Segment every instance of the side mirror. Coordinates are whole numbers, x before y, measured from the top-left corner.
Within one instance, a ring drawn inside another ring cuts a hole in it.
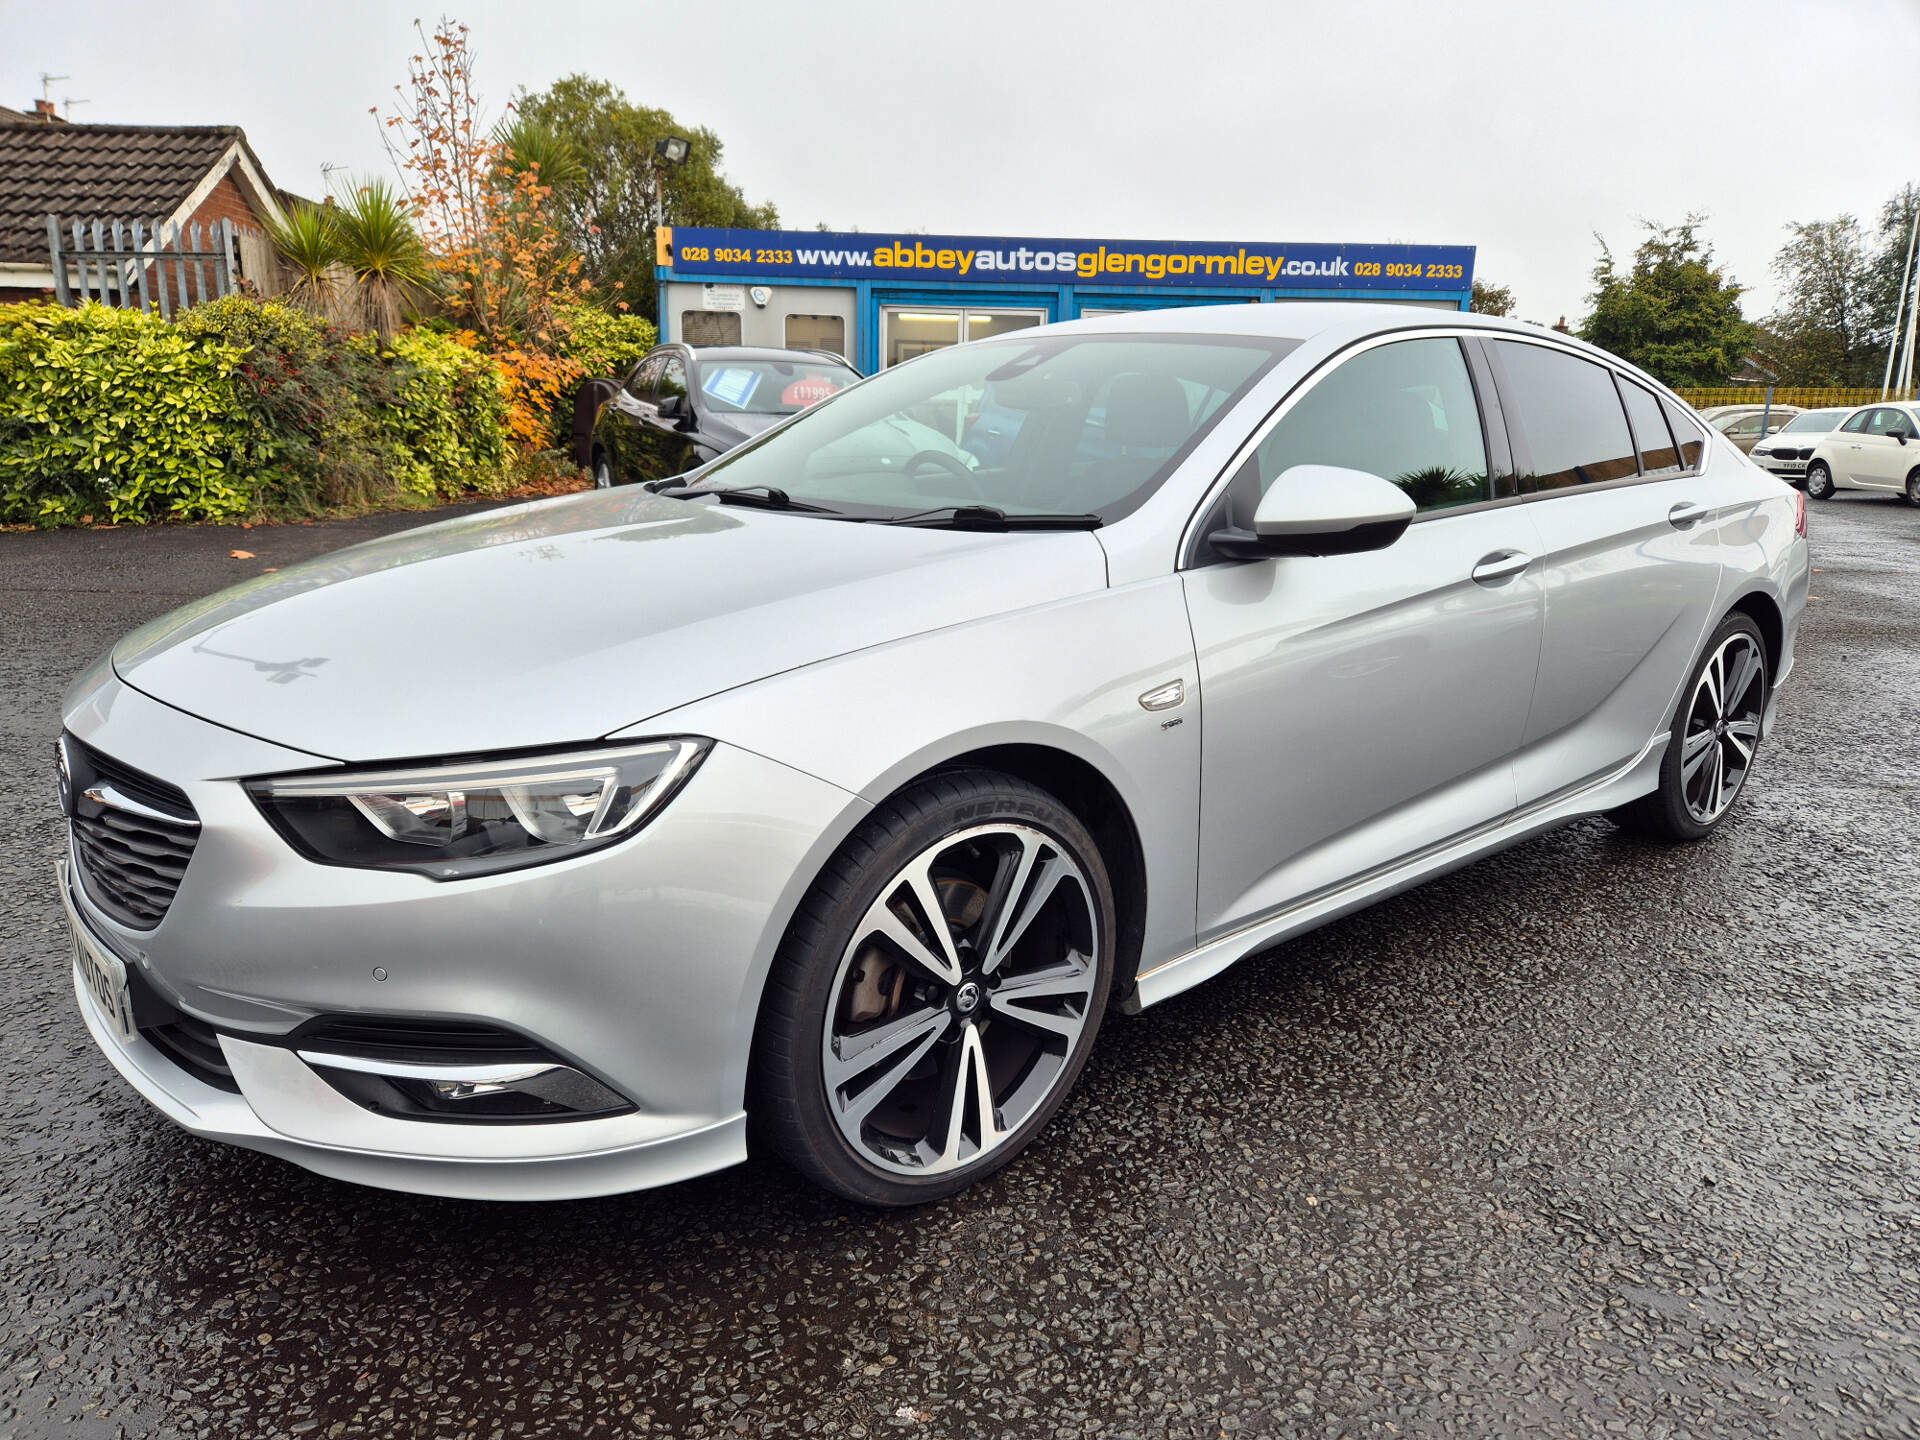
[[[1214,533],[1208,540],[1217,553],[1232,559],[1255,559],[1270,556],[1322,556],[1358,553],[1386,548],[1398,540],[1416,515],[1417,505],[1399,486],[1371,473],[1335,466],[1303,465],[1288,468],[1270,486],[1257,506],[1251,531],[1231,527]]]
[[[690,400],[685,395],[674,395],[661,400],[655,408],[660,419],[673,421],[677,429],[685,431],[695,428],[697,422]]]

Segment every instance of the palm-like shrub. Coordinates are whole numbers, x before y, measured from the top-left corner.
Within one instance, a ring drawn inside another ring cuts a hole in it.
[[[292,278],[285,294],[285,300],[312,315],[323,316],[330,311],[335,297],[334,270],[340,259],[339,239],[332,208],[301,203],[291,206],[280,220],[267,220],[266,233]]]
[[[339,259],[354,276],[364,323],[385,343],[390,343],[410,297],[430,284],[433,268],[413,222],[410,204],[397,190],[382,180],[362,184],[345,204],[336,207],[333,226]]]
[[[572,144],[551,126],[516,113],[511,119],[502,121],[493,131],[493,142],[497,149],[502,169],[511,175],[516,176],[532,171],[537,174],[539,184],[550,189],[564,190],[584,178],[584,167]]]

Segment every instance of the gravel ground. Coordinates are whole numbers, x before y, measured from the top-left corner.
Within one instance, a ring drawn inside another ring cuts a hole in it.
[[[1814,509],[1815,593],[1782,723],[1730,825],[1704,846],[1663,850],[1583,822],[1282,948],[1134,1021],[1117,1017],[1051,1132],[1006,1175],[916,1214],[866,1214],[821,1197],[767,1161],[667,1190],[589,1202],[519,1207],[420,1199],[356,1188],[173,1131],[109,1071],[74,1014],[50,873],[59,838],[48,748],[65,679],[126,628],[216,584],[416,518],[280,529],[1,535],[0,782],[22,805],[0,816],[0,959],[6,1044],[0,1055],[0,1436],[1193,1435],[1920,1436],[1919,774],[1920,511],[1852,495]]]

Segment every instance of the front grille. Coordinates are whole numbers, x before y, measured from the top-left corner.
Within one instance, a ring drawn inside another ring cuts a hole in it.
[[[114,919],[133,929],[152,929],[164,917],[181,882],[198,838],[199,821],[185,794],[173,786],[119,763],[68,735],[62,737],[71,807],[70,824],[82,881],[90,898]]]

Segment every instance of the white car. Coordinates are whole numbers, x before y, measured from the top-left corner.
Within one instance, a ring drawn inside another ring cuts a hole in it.
[[[1803,411],[1793,416],[1788,423],[1762,443],[1755,445],[1750,454],[1753,460],[1774,475],[1796,486],[1802,486],[1815,445],[1840,425],[1852,412],[1845,407]]]
[[[1906,403],[1869,405],[1856,409],[1843,423],[1815,446],[1807,467],[1806,492],[1813,499],[1829,499],[1838,488],[1904,493],[1910,502],[1920,506],[1920,406]]]

